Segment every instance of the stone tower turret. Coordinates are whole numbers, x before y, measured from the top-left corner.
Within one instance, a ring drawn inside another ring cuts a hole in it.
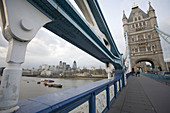
[[[153,26],[158,26],[157,23],[156,17],[157,19],[155,12],[155,11],[151,5],[150,1],[149,3],[149,9],[148,13],[150,20],[152,29],[153,28],[155,27]]]
[[[125,14],[125,11],[123,11],[123,19],[122,17],[124,31],[124,37],[127,31],[128,33],[128,20]],[[125,38],[126,38],[126,37],[125,36]]]

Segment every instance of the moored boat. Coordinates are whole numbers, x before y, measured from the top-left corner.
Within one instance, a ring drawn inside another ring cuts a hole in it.
[[[50,83],[55,81],[53,80],[48,80],[49,83],[50,81]]]
[[[50,83],[55,81],[51,79],[41,79],[41,82],[50,82]]]
[[[42,83],[38,81],[37,84],[38,84]]]
[[[44,85],[47,86],[48,85],[47,82],[44,82]]]
[[[48,84],[48,87],[51,87],[62,88],[62,85],[60,84]]]

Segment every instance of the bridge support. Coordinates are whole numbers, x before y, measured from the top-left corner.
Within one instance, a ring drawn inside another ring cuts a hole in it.
[[[8,64],[3,73],[2,82],[0,92],[0,113],[3,109],[3,112],[11,112],[16,110],[20,107],[16,106],[18,102],[19,97],[20,85],[21,78],[22,72],[21,64],[25,61],[24,60],[26,49],[28,42],[21,42],[16,40],[12,38],[13,39],[9,40],[9,45],[8,49],[7,60],[6,58]]]
[[[108,75],[108,79],[111,79],[111,64],[110,63],[106,63],[106,71]]]
[[[45,24],[51,21],[50,19],[45,16],[25,0],[0,0],[0,9],[1,25],[3,35],[5,38],[9,43],[7,57],[6,59],[7,65],[3,73],[2,79],[2,83],[0,89],[0,113],[9,113],[15,111],[19,108],[17,105],[19,97],[20,88],[20,84],[22,73],[22,69],[21,64],[24,63],[26,50],[28,44],[34,37],[40,28]]]

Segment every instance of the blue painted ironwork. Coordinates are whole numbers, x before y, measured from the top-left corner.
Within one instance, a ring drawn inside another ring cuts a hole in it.
[[[170,80],[170,76],[165,76],[157,74],[154,74],[141,72],[140,74],[143,75],[147,76],[154,79],[161,80]]]
[[[170,44],[170,35],[165,33],[159,29],[158,28],[156,25],[155,28],[156,30],[162,38],[169,44]]]
[[[91,98],[89,100],[89,113],[95,113],[96,111],[96,102],[95,93],[91,93]]]
[[[106,89],[107,95],[107,109],[111,108],[110,107],[110,95],[109,84]]]
[[[98,0],[87,0],[88,4],[89,2],[89,8],[90,6],[93,16],[94,16],[98,26],[100,27],[98,28],[102,31],[101,32],[105,34],[107,39],[111,46],[111,52],[118,57],[122,56],[121,55],[118,50],[111,34],[106,22],[101,10],[99,5],[97,1]]]
[[[36,8],[52,20],[53,21],[43,26],[54,33],[58,35],[62,38],[76,46],[94,57],[105,63],[110,63],[114,65],[115,69],[122,69],[123,65],[121,55],[118,50],[105,21],[101,11],[96,0],[88,1],[90,3],[89,5],[94,8],[92,8],[92,12],[95,12],[96,16],[98,19],[97,23],[99,24],[99,28],[105,33],[107,39],[108,39],[111,46],[111,51],[109,51],[105,45],[104,45],[100,39],[93,31],[87,22],[85,21],[71,4],[68,0],[26,0],[29,2]]]
[[[116,99],[118,95],[117,94],[117,84],[118,83],[114,82],[114,91],[115,95],[114,93],[115,97]]]
[[[126,31],[126,43],[125,41],[126,45],[126,51],[124,56],[125,70],[128,70],[129,69],[130,61],[129,47],[128,42],[128,33]]]
[[[122,76],[122,87],[125,87],[125,78],[123,73]]]
[[[132,75],[135,75],[133,74],[135,73],[131,72],[126,74],[126,78],[127,78]]]
[[[114,77],[110,80],[106,79],[95,82],[81,86],[72,88],[58,92],[32,98],[24,100],[19,101],[19,103],[20,109],[15,113],[33,113],[37,112],[41,113],[54,112],[68,113],[70,111],[74,109],[80,105],[88,101],[89,103],[89,112],[91,113],[95,113],[96,111],[96,95],[97,95],[103,91],[106,90],[106,93],[107,105],[103,112],[105,113],[109,108],[111,104],[116,98],[117,94],[118,95],[116,87],[116,82],[120,81],[120,79],[122,79],[123,72],[115,72],[115,73]],[[114,84],[114,91],[115,95],[113,99],[110,102],[110,92],[109,87]],[[123,82],[122,85],[123,87]]]

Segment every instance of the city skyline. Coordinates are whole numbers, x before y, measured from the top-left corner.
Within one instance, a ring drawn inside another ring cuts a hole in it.
[[[28,45],[26,54],[25,61],[22,66],[25,68],[28,68],[37,67],[42,64],[47,64],[52,65],[57,64],[61,60],[70,64],[75,60],[78,62],[78,67],[82,68],[84,66],[88,68],[94,66],[97,68],[101,67],[104,68],[105,64],[99,61],[81,50],[67,42],[63,40],[63,39],[47,30],[45,28],[41,28],[35,37]],[[116,44],[120,52],[123,53],[125,52],[125,42],[123,34],[123,29],[122,25],[123,25],[122,21],[123,11],[124,10],[127,17],[129,17],[130,12],[134,2],[143,10],[147,12],[149,6],[148,5],[148,1],[135,0],[131,1],[123,0],[114,2],[113,0],[109,0],[101,1],[103,0],[98,0],[100,6],[107,23],[108,26]],[[150,0],[152,5],[155,10],[158,22],[158,24],[159,28],[167,33],[169,33],[168,32],[170,28],[170,14],[168,13],[168,9],[170,5],[170,1],[166,0],[161,0],[153,1],[155,0]],[[8,42],[3,38],[2,33],[0,35],[0,67],[2,66],[6,66],[5,60],[7,52]],[[169,56],[168,49],[170,49],[170,48],[168,45],[167,51],[164,50],[165,53],[166,51]],[[76,7],[75,3],[71,0],[71,3]],[[164,45],[165,42],[164,41],[162,45]],[[1,32],[1,28],[0,31]]]

